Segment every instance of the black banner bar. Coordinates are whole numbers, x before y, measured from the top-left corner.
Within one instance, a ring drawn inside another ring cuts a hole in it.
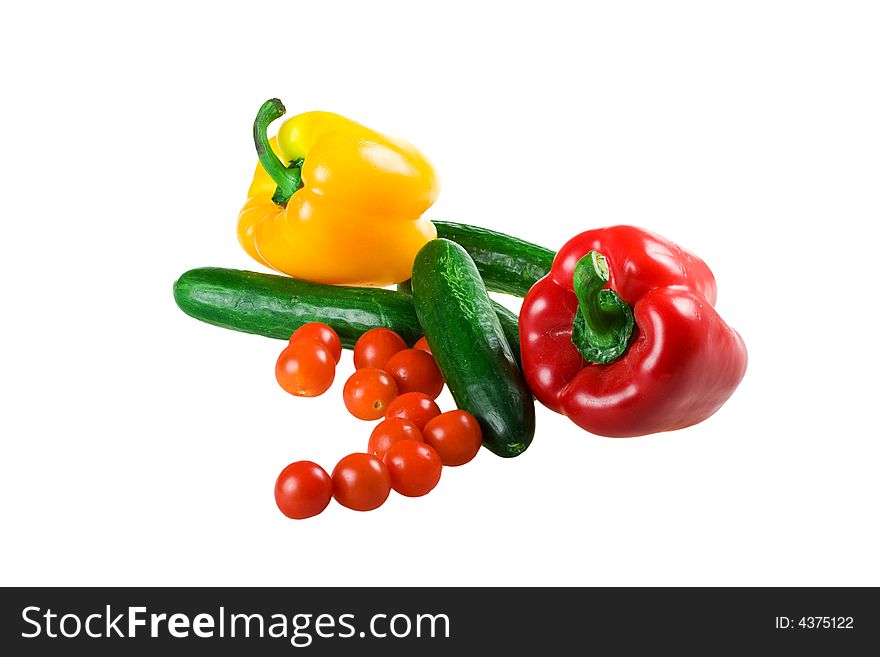
[[[585,589],[581,588],[263,588],[3,588],[0,618],[3,655],[63,655],[75,650],[91,655],[118,655],[145,648],[165,655],[190,654],[334,655],[381,651],[383,655],[447,655],[456,650],[489,646],[493,655],[586,654],[603,645],[607,654],[626,654],[640,650],[709,655],[738,649],[744,654],[865,654],[865,647],[880,647],[880,603],[874,588],[666,588]]]

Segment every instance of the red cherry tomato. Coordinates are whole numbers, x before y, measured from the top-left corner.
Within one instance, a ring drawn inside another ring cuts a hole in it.
[[[320,514],[327,506],[332,496],[332,480],[325,470],[318,465],[310,461],[300,461],[288,465],[280,474],[276,482],[274,492],[276,504],[285,516],[294,519],[303,519]]]
[[[401,394],[409,392],[422,392],[433,399],[437,397],[443,389],[444,381],[432,355],[424,351],[416,349],[404,349],[391,356],[383,369],[393,377]]]
[[[368,452],[381,460],[392,445],[403,440],[414,440],[418,442],[423,442],[421,431],[412,421],[394,417],[385,419],[374,428],[369,439]]]
[[[353,416],[365,420],[375,420],[384,416],[389,405],[397,395],[397,387],[393,378],[384,371],[374,368],[364,368],[358,370],[349,378],[344,387],[343,398],[346,407]]]
[[[392,488],[401,495],[412,497],[417,497],[425,495],[435,487],[439,481],[442,469],[442,462],[436,451],[430,446],[424,443],[411,440],[404,440],[391,446],[383,459],[389,473]]]
[[[479,451],[482,439],[480,426],[474,416],[464,410],[454,410],[442,414],[430,420],[424,428],[423,435],[424,442],[434,448],[440,457],[444,466],[458,466],[467,463],[473,459]]]
[[[313,340],[304,340],[289,344],[281,353],[276,363],[275,372],[276,378],[281,387],[290,394],[298,396],[311,397],[317,396],[325,392],[331,385],[335,376],[335,368],[336,364],[330,351],[322,344]]]
[[[421,350],[426,352],[432,354],[430,347],[427,342],[426,337],[422,337],[414,344],[413,348]]]
[[[336,363],[340,360],[342,348],[340,339],[335,331],[327,325],[319,322],[311,322],[298,327],[291,336],[289,342],[291,343],[302,340],[315,340],[323,344],[331,353]]]
[[[399,334],[387,328],[375,328],[364,333],[356,342],[353,356],[355,368],[359,369],[369,367],[383,369],[389,358],[399,351],[406,349],[406,344]]]
[[[367,511],[377,508],[383,504],[390,494],[391,485],[388,470],[381,460],[369,454],[359,453],[354,453],[343,458],[334,469],[332,475],[333,496],[339,503],[348,508],[359,511]]]
[[[440,410],[436,403],[424,393],[418,392],[411,392],[400,395],[389,404],[385,417],[397,417],[412,421],[420,430],[424,428],[428,421],[440,414]]]

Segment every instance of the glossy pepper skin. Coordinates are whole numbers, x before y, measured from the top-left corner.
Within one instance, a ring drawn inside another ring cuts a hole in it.
[[[520,317],[523,374],[537,399],[553,410],[564,414],[585,430],[605,437],[628,437],[679,429],[701,422],[717,411],[736,389],[746,370],[747,354],[743,339],[715,312],[716,284],[713,274],[701,259],[662,237],[633,226],[617,226],[584,232],[570,240],[558,253],[550,273],[535,284],[525,298]],[[587,344],[572,331],[576,320],[592,327],[597,339]],[[582,354],[598,356],[590,363]],[[580,275],[581,287],[574,284]]]
[[[321,283],[369,286],[385,286],[409,279],[415,255],[423,244],[436,237],[435,227],[421,215],[432,205],[439,192],[439,181],[432,166],[415,147],[381,134],[341,116],[326,112],[309,112],[288,118],[280,127],[276,138],[266,138],[267,124],[284,114],[283,104],[274,98],[263,105],[254,124],[254,137],[260,159],[238,222],[238,239],[246,251],[259,262],[294,277]]]

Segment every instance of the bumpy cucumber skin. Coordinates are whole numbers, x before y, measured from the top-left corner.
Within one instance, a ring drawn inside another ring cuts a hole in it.
[[[363,333],[373,328],[386,327],[398,332],[409,345],[422,337],[422,330],[413,307],[412,298],[407,294],[384,289],[323,285],[283,276],[220,268],[198,268],[184,273],[174,284],[174,297],[177,304],[186,314],[205,322],[233,330],[287,340],[294,330],[306,323],[316,321],[323,322],[335,330],[344,346],[350,348]]]
[[[350,348],[361,334],[371,328],[385,326],[399,332],[411,345],[422,333],[411,305],[389,290],[322,285],[275,275],[220,268],[199,268],[185,273],[174,285],[174,298],[184,312],[202,321],[234,330],[286,340],[294,329],[310,321],[322,321],[332,326],[340,336],[343,345]],[[439,237],[450,239],[462,245],[473,258],[488,289],[523,297],[532,285],[549,271],[554,255],[552,251],[505,234],[473,226],[450,222],[434,221]],[[506,336],[519,363],[519,334],[517,317],[498,303],[495,308]]]
[[[497,302],[493,300],[492,305],[511,350],[518,367],[521,368],[519,330],[519,323],[517,315]]]
[[[504,306],[492,299],[492,304],[498,318],[503,331],[511,349],[518,366],[521,368],[520,346],[519,335],[519,327],[518,316]],[[411,280],[401,282],[397,286],[397,290],[412,295],[412,285]]]
[[[540,279],[549,273],[555,256],[554,251],[508,235],[474,226],[442,221],[432,221],[437,230],[438,237],[447,239],[457,243],[464,247],[471,257],[479,270],[487,289],[524,298],[529,289]]]
[[[476,417],[482,429],[484,445],[500,457],[512,457],[521,454],[529,445],[534,435],[535,415],[533,398],[518,368],[480,274],[474,262],[463,247],[446,239],[438,239],[427,243],[417,254],[413,269],[413,299],[416,311],[435,359],[458,406]]]

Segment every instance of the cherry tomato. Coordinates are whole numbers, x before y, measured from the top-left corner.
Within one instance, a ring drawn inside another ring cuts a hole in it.
[[[426,394],[419,392],[411,392],[400,395],[390,403],[386,413],[386,417],[397,417],[412,421],[421,431],[429,421],[440,414],[440,410],[436,403]]]
[[[353,356],[355,368],[358,369],[370,367],[379,369],[383,369],[389,358],[399,351],[406,349],[406,344],[399,334],[387,328],[375,328],[364,333],[356,342]]]
[[[346,381],[343,392],[343,399],[346,407],[353,416],[365,420],[375,420],[384,416],[389,405],[397,395],[397,387],[393,378],[384,371],[374,368],[364,368],[357,371]]]
[[[294,331],[289,341],[291,343],[302,340],[315,340],[323,344],[331,353],[336,363],[338,363],[341,357],[342,347],[340,339],[334,330],[327,325],[319,322],[311,322],[303,325]]]
[[[334,469],[332,475],[333,496],[339,503],[348,508],[359,511],[367,511],[377,508],[383,504],[390,494],[391,485],[388,470],[381,460],[369,454],[359,453],[354,453],[343,458]]]
[[[433,399],[437,397],[443,389],[444,381],[432,355],[424,351],[416,349],[404,349],[391,356],[383,369],[393,377],[401,394],[409,392],[420,392],[424,393]]]
[[[392,488],[401,495],[412,497],[417,497],[425,495],[435,487],[439,481],[442,469],[442,463],[440,457],[432,447],[424,443],[411,440],[405,440],[393,444],[385,455],[383,460],[388,470]]]
[[[473,459],[479,451],[482,439],[480,426],[474,416],[464,410],[454,410],[442,414],[430,420],[423,429],[423,441],[433,447],[439,455],[444,466],[458,466],[467,463]]]
[[[385,419],[374,428],[369,439],[368,452],[381,460],[392,445],[403,440],[414,440],[418,442],[423,442],[421,431],[412,421],[394,417]]]
[[[280,474],[276,482],[274,492],[276,504],[285,516],[294,519],[303,519],[320,514],[328,505],[332,496],[332,480],[325,470],[318,465],[310,461],[300,461],[288,465]]]
[[[289,344],[281,353],[276,363],[275,372],[277,381],[284,390],[293,395],[307,397],[317,396],[325,392],[332,385],[335,375],[335,368],[336,364],[330,351],[322,344],[313,340],[304,340]]]
[[[426,352],[432,354],[430,347],[427,342],[426,337],[422,336],[414,345],[413,348],[421,350]]]

